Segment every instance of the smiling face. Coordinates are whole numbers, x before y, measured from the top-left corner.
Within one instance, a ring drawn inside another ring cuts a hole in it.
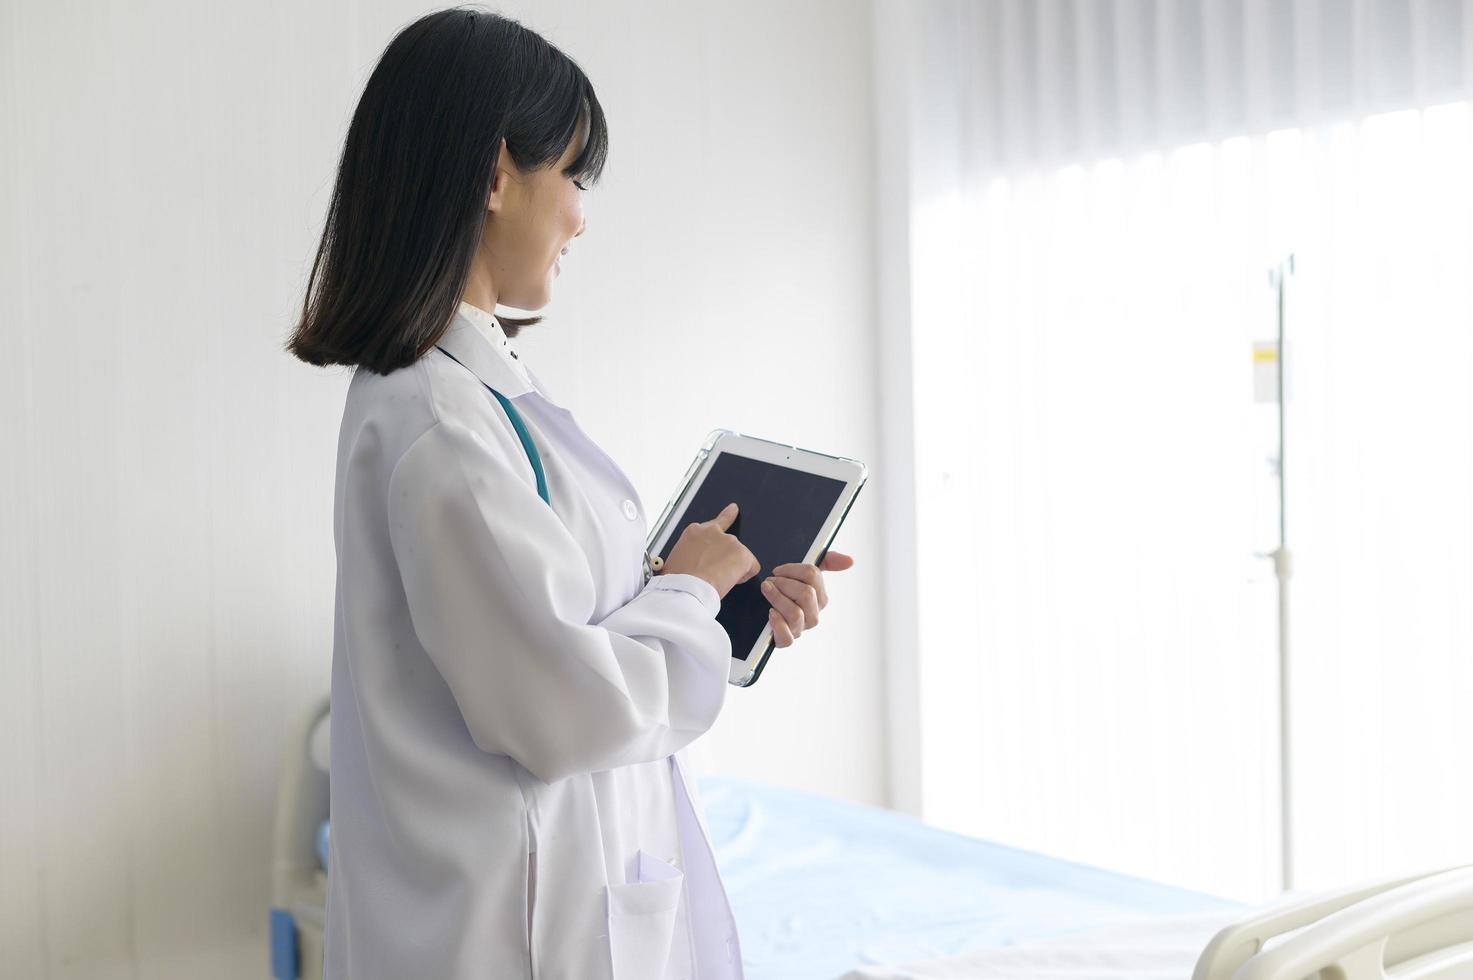
[[[501,304],[528,311],[541,310],[550,300],[553,280],[558,274],[561,255],[586,228],[582,205],[582,189],[562,171],[578,157],[588,136],[587,118],[557,163],[536,171],[522,171],[510,158],[502,141],[495,180],[487,205],[489,213],[466,299],[475,304]],[[489,287],[490,297],[477,297],[478,287]]]

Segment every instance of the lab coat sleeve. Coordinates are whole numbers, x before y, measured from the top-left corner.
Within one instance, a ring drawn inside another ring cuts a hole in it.
[[[416,635],[449,686],[475,743],[486,752],[507,755],[543,781],[667,757],[710,728],[724,703],[731,651],[730,639],[715,618],[721,599],[712,584],[692,574],[655,575],[633,599],[595,624],[595,580],[582,547],[501,449],[458,422],[442,419],[415,440],[394,467],[387,489],[389,531]]]

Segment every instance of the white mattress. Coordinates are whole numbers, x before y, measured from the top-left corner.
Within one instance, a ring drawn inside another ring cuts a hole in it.
[[[1216,912],[1164,917],[1133,917],[1063,939],[1044,943],[996,948],[959,956],[888,966],[865,967],[846,974],[840,980],[1077,980],[1180,980],[1190,977],[1203,948],[1217,931],[1241,918],[1242,913]]]

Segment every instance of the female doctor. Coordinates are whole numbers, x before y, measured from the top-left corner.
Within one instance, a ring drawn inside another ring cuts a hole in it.
[[[331,726],[332,849],[327,904],[325,971],[329,980],[502,980],[729,980],[743,976],[737,932],[680,750],[714,724],[726,694],[731,642],[715,618],[726,591],[762,572],[753,554],[728,532],[736,506],[684,528],[660,575],[645,567],[646,516],[634,486],[528,367],[512,340],[535,322],[494,316],[496,306],[542,309],[569,243],[585,231],[580,194],[600,174],[607,152],[605,118],[589,81],[573,60],[515,21],[476,9],[454,8],[426,15],[394,37],[370,76],[350,125],[302,316],[287,349],[310,364],[353,366],[339,438],[334,519],[337,571]],[[766,589],[779,648],[818,623],[827,598],[820,568],[803,563],[772,568]],[[853,559],[830,550],[823,570],[846,569]]]

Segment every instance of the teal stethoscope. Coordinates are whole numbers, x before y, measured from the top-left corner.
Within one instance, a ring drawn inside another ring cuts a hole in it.
[[[538,494],[551,507],[546,484],[545,474],[538,450],[522,417],[510,400],[482,381],[483,386],[494,395],[508,415],[529,459],[535,474]],[[442,347],[435,346],[458,364],[465,365]]]
[[[482,381],[483,386],[496,398],[508,415],[528,457],[535,474],[538,494],[544,502],[551,506],[546,481],[545,473],[538,450],[522,417],[509,399]],[[646,551],[643,556],[645,569],[645,581],[648,582],[651,576],[659,571],[663,564],[663,559],[659,557],[651,557]],[[436,345],[439,350],[458,364],[465,365],[442,347]]]

